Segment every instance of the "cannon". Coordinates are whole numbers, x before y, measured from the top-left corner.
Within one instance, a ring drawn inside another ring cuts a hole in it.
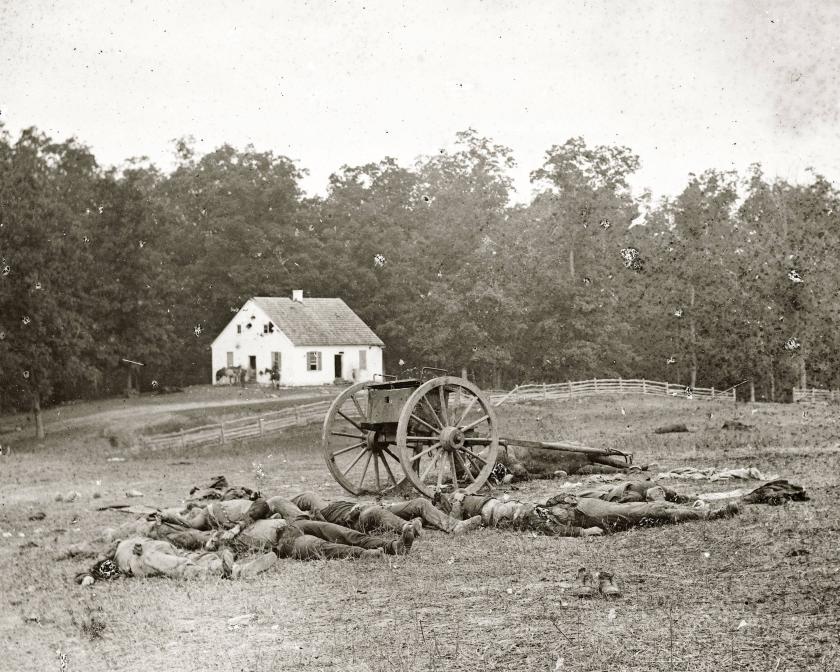
[[[619,457],[629,464],[633,456],[617,450],[594,448],[567,441],[547,442],[500,437],[497,416],[487,396],[473,383],[463,378],[451,376],[444,370],[425,367],[420,378],[394,379],[357,383],[347,388],[336,397],[327,412],[322,429],[322,449],[328,469],[337,482],[351,494],[384,496],[403,492],[410,486],[427,497],[433,497],[435,493],[460,489],[473,494],[485,486],[495,467],[499,446],[514,445],[553,450]]]

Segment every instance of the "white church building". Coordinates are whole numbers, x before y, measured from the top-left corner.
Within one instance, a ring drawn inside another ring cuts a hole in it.
[[[291,298],[267,297],[254,297],[248,300],[211,344],[213,384],[226,381],[216,381],[216,372],[227,367],[241,367],[247,370],[247,380],[267,384],[271,382],[270,370],[276,365],[280,370],[280,385],[299,386],[329,384],[340,381],[358,382],[371,380],[383,373],[383,341],[339,298],[304,298],[302,290],[294,290]]]

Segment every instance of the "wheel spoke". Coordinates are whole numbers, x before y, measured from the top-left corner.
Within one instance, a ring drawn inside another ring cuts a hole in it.
[[[478,460],[484,464],[485,466],[487,463],[483,458],[478,455],[475,454],[470,451],[467,451],[463,449],[461,449],[461,453],[462,452],[468,457],[472,459]]]
[[[358,412],[360,417],[365,418],[366,418],[366,416],[357,400],[356,401],[355,395],[351,395],[350,397]]]
[[[430,460],[420,477],[420,482],[424,483],[426,478],[432,469],[437,463],[440,457],[440,451],[435,454],[434,458]]]
[[[467,416],[478,399],[479,397],[473,396],[466,408],[455,423],[454,422],[455,426],[459,426]]]
[[[424,450],[423,451],[412,456],[409,461],[413,462],[420,458],[424,455],[435,449],[440,447],[441,445],[439,442]]]
[[[345,478],[349,472],[359,461],[366,452],[369,452],[364,448],[356,457],[353,461],[346,469],[342,473]]]
[[[332,453],[330,457],[334,459],[337,456],[345,453],[357,448],[364,446],[366,442],[360,442],[347,447],[343,448]]]
[[[395,488],[398,484],[394,476],[386,458],[383,455],[382,462],[387,473]],[[387,448],[382,451],[394,457]]]
[[[411,415],[412,418],[421,423],[431,430],[431,431],[436,433],[440,432],[441,428],[439,427],[436,428],[415,414],[413,412]]]
[[[470,466],[466,464],[466,463],[460,453],[460,450],[453,453],[457,461],[461,463],[463,469],[472,482],[475,482],[475,478],[472,474]]]
[[[431,404],[428,398],[428,394],[423,396],[423,400],[426,404],[435,420],[438,424],[441,430],[444,426],[440,419],[440,418],[434,408]]]
[[[449,457],[452,481],[454,488],[457,489],[459,484],[458,485],[457,470],[454,456],[454,452],[449,452]]]
[[[447,400],[445,390],[445,386],[441,385],[438,389],[441,408],[441,415],[444,426],[449,426],[449,414],[447,404]]]
[[[331,435],[359,439],[365,439],[365,435],[361,435],[351,434],[342,432],[330,431]]]
[[[387,447],[383,447],[382,451],[391,457],[395,462],[399,463],[400,461],[398,457]]]
[[[461,431],[468,431],[473,428],[485,421],[489,419],[489,415],[485,414],[480,418],[472,423],[461,428],[460,427]]]
[[[372,451],[368,451],[368,456],[363,469],[361,477],[359,481],[359,490],[362,491],[363,489],[363,484],[365,476],[371,460],[372,455]]]
[[[360,431],[363,431],[360,425],[355,421],[349,417],[345,414],[339,409],[337,412],[340,415],[346,420],[349,422]]]

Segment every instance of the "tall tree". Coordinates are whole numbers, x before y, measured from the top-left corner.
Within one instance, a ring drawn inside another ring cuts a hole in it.
[[[677,198],[674,206],[673,255],[673,272],[682,282],[685,305],[683,310],[687,320],[687,349],[690,360],[690,386],[696,387],[701,350],[708,361],[723,353],[713,347],[719,332],[714,332],[715,327],[726,321],[726,312],[721,305],[721,299],[728,296],[723,288],[725,268],[722,259],[733,228],[732,213],[737,197],[737,177],[735,173],[709,170],[698,176],[691,174],[688,186]]]
[[[0,249],[0,363],[6,393],[13,402],[21,403],[27,398],[34,415],[38,439],[44,437],[42,406],[63,386],[74,391],[83,383],[95,383],[100,374],[89,357],[94,348],[91,323],[85,313],[86,297],[83,292],[88,273],[95,273],[95,259],[90,253],[93,233],[90,223],[99,215],[95,196],[99,173],[94,159],[88,150],[74,141],[56,143],[31,128],[22,132],[14,144],[5,131],[0,138]]]

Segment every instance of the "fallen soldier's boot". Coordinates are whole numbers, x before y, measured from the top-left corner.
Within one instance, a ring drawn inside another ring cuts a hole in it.
[[[433,494],[432,501],[433,506],[439,509],[445,513],[449,515],[452,511],[452,504],[449,499],[445,496],[440,491],[436,490]]]
[[[709,519],[713,519],[730,518],[736,515],[740,512],[740,505],[736,502],[730,502],[724,506],[709,512]]]
[[[395,555],[406,555],[409,553],[415,538],[413,523],[407,521],[403,526],[400,540],[393,542],[393,550]]]
[[[277,560],[277,556],[272,552],[268,552],[259,556],[254,559],[244,563],[234,563],[232,570],[232,578],[250,578],[270,568]]]
[[[230,549],[224,548],[218,553],[222,561],[222,574],[223,578],[233,578],[234,570],[236,566],[234,553]]]
[[[477,515],[457,523],[453,529],[452,534],[457,535],[463,534],[475,530],[482,526],[483,522],[481,515]]]
[[[423,529],[422,519],[418,517],[410,521],[413,527],[415,539],[420,537],[422,533]]]
[[[578,569],[575,585],[573,591],[573,595],[583,598],[592,597],[595,591],[593,578],[590,572],[586,568],[582,567]]]
[[[615,582],[613,574],[610,572],[601,571],[597,573],[599,585],[599,591],[605,598],[621,597],[621,592]]]

